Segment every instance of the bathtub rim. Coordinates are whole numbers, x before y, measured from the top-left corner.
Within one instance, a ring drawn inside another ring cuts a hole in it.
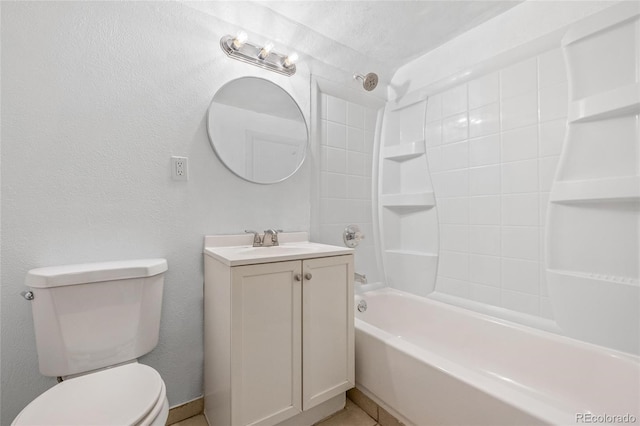
[[[480,373],[457,362],[450,361],[437,353],[394,335],[356,316],[355,321],[356,334],[364,333],[403,353],[419,362],[424,363],[444,374],[519,410],[544,423],[553,424],[574,424],[578,411],[571,408],[562,409],[556,399],[548,397],[542,392],[527,390],[526,386],[514,382],[510,384],[504,382],[506,378],[484,371]],[[468,317],[499,324],[521,332],[532,333],[536,336],[549,339],[553,342],[560,342],[590,351],[606,352],[607,355],[640,365],[640,357],[635,355],[571,338],[470,310],[444,302],[414,295],[397,289],[387,287],[366,292],[355,296],[355,303],[366,298],[367,294],[381,295],[390,294],[413,299],[420,303],[436,305]],[[388,407],[407,420],[411,421],[379,397],[370,389],[359,381],[356,375],[356,384],[375,397],[374,401],[381,401],[383,407]]]
[[[527,395],[515,386],[506,385],[500,382],[499,378],[476,372],[472,369],[451,361],[427,349],[421,348],[416,344],[403,340],[360,319],[356,319],[356,333],[362,332],[404,354],[452,378],[507,404],[511,405],[546,424],[567,424],[574,419],[575,413],[563,410],[545,403],[531,395]],[[373,391],[359,381],[356,374],[356,386],[365,389],[383,403],[397,413],[398,411],[376,395]],[[415,425],[412,420],[401,414],[400,415]]]
[[[427,299],[434,300],[450,305],[458,307],[495,318],[500,319],[525,326],[544,331],[561,335],[565,335],[555,320],[534,315],[480,302],[473,300],[441,292],[437,290],[425,296]]]
[[[608,352],[611,356],[640,364],[640,355],[622,351],[560,334],[550,331],[538,329],[538,328],[488,314],[480,312],[453,304],[443,300],[420,296],[415,295],[404,291],[389,287],[384,287],[364,292],[355,296],[366,300],[366,294],[382,294],[389,293],[408,298],[421,302],[425,302],[435,305],[439,305],[465,316],[476,317],[481,320],[499,324],[506,327],[537,335],[539,337],[545,337],[557,342],[567,342],[587,350],[594,350]],[[354,318],[367,323],[358,317],[358,312]],[[379,327],[371,326],[377,329]]]

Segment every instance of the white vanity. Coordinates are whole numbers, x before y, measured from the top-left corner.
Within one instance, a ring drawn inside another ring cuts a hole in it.
[[[248,234],[236,235],[206,236],[204,247],[205,276],[204,281],[205,413],[210,425],[310,425],[342,408],[344,404],[344,392],[354,386],[353,249],[309,242],[307,232],[278,233],[279,246],[253,247],[254,237]]]

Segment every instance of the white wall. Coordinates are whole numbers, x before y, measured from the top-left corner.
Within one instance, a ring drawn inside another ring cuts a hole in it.
[[[309,118],[309,72],[303,62],[294,78],[283,77],[227,58],[217,44],[220,36],[239,30],[187,4],[162,2],[2,2],[2,12],[2,359],[2,424],[8,424],[25,405],[56,382],[39,374],[29,303],[20,296],[26,272],[33,267],[80,262],[165,256],[168,263],[159,346],[141,361],[156,368],[164,378],[171,406],[202,395],[202,241],[205,234],[232,233],[248,229],[309,230],[309,161],[291,180],[272,186],[256,185],[243,181],[224,168],[209,145],[205,126],[207,109],[216,90],[228,80],[247,74],[274,80],[291,93]],[[189,156],[189,182],[177,182],[170,180],[170,155]]]

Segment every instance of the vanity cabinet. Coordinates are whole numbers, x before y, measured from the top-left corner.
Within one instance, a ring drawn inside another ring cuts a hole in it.
[[[232,266],[205,254],[204,308],[205,312],[205,412],[211,425],[275,425],[346,391],[354,385],[353,254]]]

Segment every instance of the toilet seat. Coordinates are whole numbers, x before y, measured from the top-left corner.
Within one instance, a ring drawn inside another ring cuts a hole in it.
[[[67,426],[78,425],[116,425],[141,426],[151,424],[160,412],[166,400],[165,386],[157,370],[142,364],[132,363],[67,380],[60,383],[42,394],[21,411],[14,421],[12,425],[63,425]]]

